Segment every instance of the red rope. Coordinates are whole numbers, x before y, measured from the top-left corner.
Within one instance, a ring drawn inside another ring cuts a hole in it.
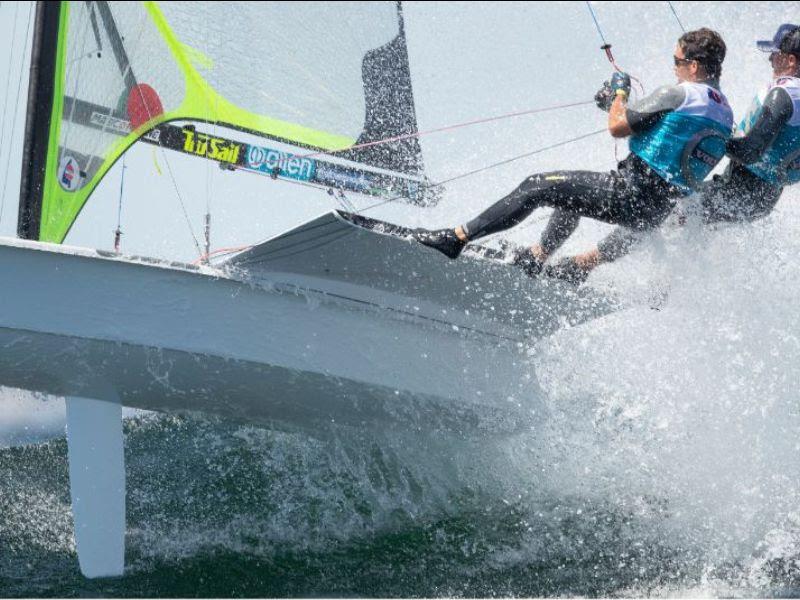
[[[626,73],[631,79],[637,83],[641,92],[644,96],[644,87],[642,83],[638,78],[631,74],[624,71],[618,66],[612,53],[610,44],[605,44],[600,48],[605,51],[606,56],[610,63],[616,71],[622,73]]]
[[[407,139],[424,137],[431,134],[454,130],[474,125],[487,123],[520,116],[591,104],[593,104],[593,101],[582,101],[527,110],[474,120],[432,129],[420,132],[415,132],[396,136],[380,140],[367,142],[343,148],[326,151],[320,151],[303,155],[293,155],[289,158],[310,158],[322,155],[327,155],[400,141]]]
[[[454,130],[474,125],[492,122],[520,116],[591,104],[595,101],[582,101],[526,110],[449,125],[424,131],[401,135],[339,149],[302,155],[292,155],[291,158],[309,158],[321,155],[329,155],[344,151],[385,144],[412,138],[417,138],[431,134]],[[192,263],[196,265],[208,261],[211,257],[221,254],[238,252],[252,247],[252,245],[232,248],[222,248],[201,256]],[[231,165],[232,168],[257,175],[269,175],[269,174],[240,167],[236,165]],[[291,181],[293,183],[298,183],[312,187],[318,187],[308,183]],[[439,182],[438,186],[445,182]]]
[[[215,250],[207,254],[202,255],[191,264],[196,265],[205,262],[210,258],[218,254],[233,253],[249,249],[253,247],[251,244],[246,246],[235,247],[227,248],[223,248]]]

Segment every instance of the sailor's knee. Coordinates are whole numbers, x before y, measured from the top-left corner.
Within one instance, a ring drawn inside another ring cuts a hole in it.
[[[520,185],[520,187],[534,187],[538,185],[542,176],[538,174],[534,174],[524,179]]]
[[[554,173],[547,173],[535,174],[530,176],[524,180],[522,185],[532,190],[535,189],[552,189],[564,184],[567,180],[566,176],[556,172]]]

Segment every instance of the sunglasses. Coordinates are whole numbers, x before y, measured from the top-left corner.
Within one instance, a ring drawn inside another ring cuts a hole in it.
[[[674,64],[676,67],[690,63],[695,61],[695,59],[684,58],[680,58],[676,56],[673,56],[674,62]]]

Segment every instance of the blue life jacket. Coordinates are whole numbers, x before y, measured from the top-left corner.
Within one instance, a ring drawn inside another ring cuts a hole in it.
[[[800,78],[790,77],[783,77],[777,79],[774,83],[759,94],[754,99],[748,112],[738,127],[735,135],[746,135],[758,119],[763,108],[763,101],[769,91],[775,87],[781,87],[788,93],[793,103],[793,114],[772,143],[766,150],[758,161],[746,166],[749,171],[768,182],[775,185],[782,185],[800,182]]]
[[[645,131],[631,136],[629,144],[630,151],[638,156],[662,178],[685,194],[690,193],[709,173],[725,155],[725,142],[730,137],[733,125],[733,114],[726,97],[717,89],[704,83],[684,82],[679,85],[685,90],[685,99],[677,109],[668,113],[654,125]]]

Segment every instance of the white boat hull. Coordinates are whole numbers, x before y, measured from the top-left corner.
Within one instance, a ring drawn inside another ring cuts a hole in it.
[[[124,574],[125,520],[125,474],[120,405],[167,412],[200,411],[257,424],[323,432],[333,423],[354,426],[362,430],[394,428],[423,432],[446,431],[460,435],[502,435],[534,427],[543,412],[528,352],[535,338],[559,327],[571,312],[573,322],[610,309],[607,304],[573,293],[554,296],[559,286],[550,289],[497,262],[473,260],[451,261],[413,242],[358,227],[328,214],[237,256],[221,270],[130,258],[21,240],[0,240],[0,385],[66,397],[71,494],[80,569],[89,578]]]
[[[329,268],[326,276],[281,263],[248,274],[126,258],[44,244],[11,240],[0,244],[0,279],[4,282],[0,312],[0,384],[57,395],[107,399],[133,407],[161,411],[202,411],[251,422],[313,429],[334,422],[366,427],[391,425],[420,430],[447,428],[463,432],[509,432],[530,426],[539,411],[538,393],[527,353],[531,340],[516,334],[515,311],[506,319],[490,318],[478,311],[407,296],[385,286],[369,287],[356,276],[349,281]],[[357,234],[348,247],[379,242],[370,260],[398,273],[381,244],[422,256],[434,266],[450,262],[429,249],[371,232],[361,241]],[[328,246],[325,256],[331,261],[337,250]],[[307,258],[305,263],[321,269],[320,261]],[[383,278],[397,286],[401,276]],[[381,273],[372,273],[372,280],[381,281]],[[504,303],[514,299],[499,293]],[[428,279],[442,289],[436,277]]]

